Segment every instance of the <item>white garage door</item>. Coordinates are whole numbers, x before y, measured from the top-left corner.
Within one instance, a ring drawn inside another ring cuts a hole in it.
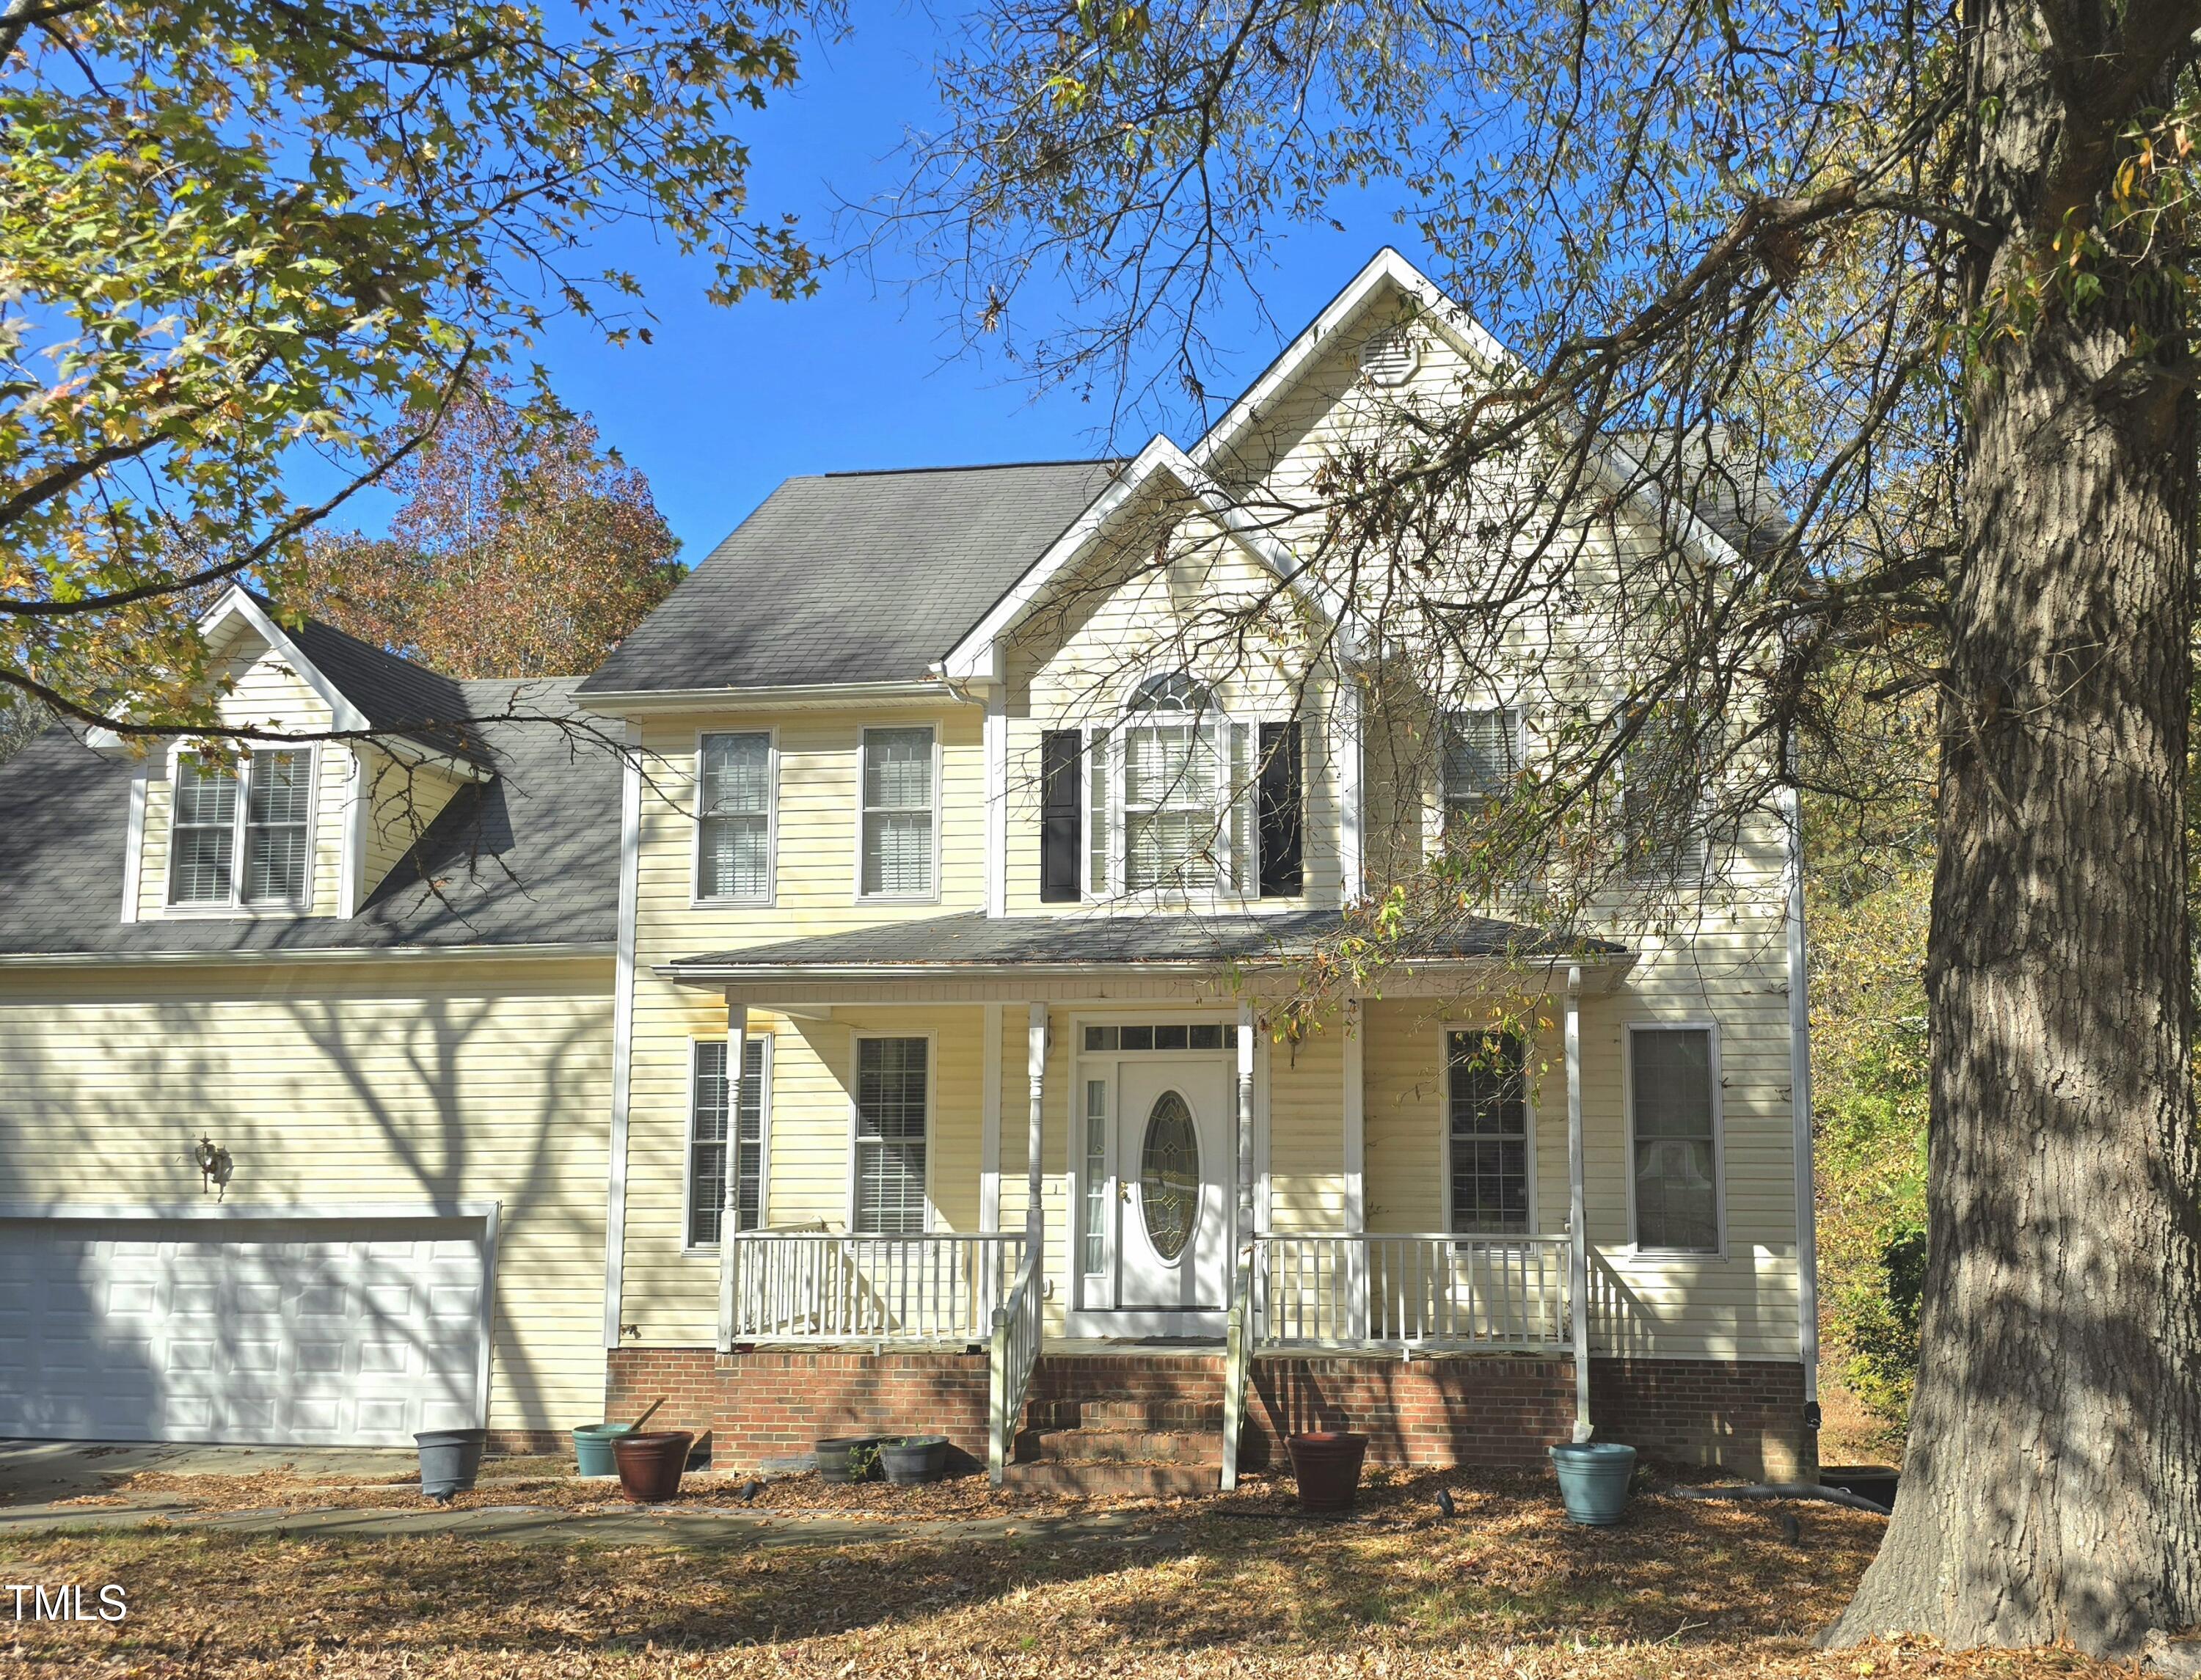
[[[414,1430],[481,1424],[487,1267],[482,1219],[93,1219],[0,1217],[0,1436],[41,1438],[410,1446]]]

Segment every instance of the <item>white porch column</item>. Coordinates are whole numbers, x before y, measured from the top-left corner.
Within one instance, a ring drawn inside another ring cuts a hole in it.
[[[1036,1287],[1044,1272],[1044,1222],[1042,1190],[1044,1101],[1044,1077],[1047,1052],[1048,1005],[1036,1002],[1030,1004],[1028,1023],[1029,1114],[1028,1119],[1026,1236],[1028,1245],[1034,1258],[1033,1275]]]
[[[1576,1381],[1576,1417],[1573,1438],[1578,1442],[1591,1439],[1594,1430],[1590,1415],[1588,1303],[1589,1263],[1587,1240],[1580,1013],[1580,967],[1569,967],[1564,999],[1564,1060],[1567,1096],[1570,1201],[1569,1227],[1570,1241],[1569,1304]]]
[[[1237,1043],[1237,1213],[1236,1227],[1241,1250],[1254,1236],[1254,1019],[1251,1001],[1241,1000],[1239,1006]]]
[[[744,1066],[748,1009],[745,1005],[728,1003],[727,1059],[728,1097],[726,1157],[719,1234],[719,1350],[730,1353],[733,1343],[736,1237],[738,1225],[738,1138],[741,1101],[740,1083]],[[760,1207],[760,1222],[768,1218],[767,1209]],[[768,1183],[768,1166],[760,1176]]]
[[[1341,1119],[1346,1231],[1357,1236],[1365,1233],[1366,1224],[1365,1190],[1365,1010],[1361,1001],[1350,999],[1343,1007]],[[1365,1342],[1369,1326],[1368,1269],[1365,1246],[1357,1243],[1348,1245],[1348,1319],[1351,1335],[1356,1342]]]
[[[983,1005],[982,1086],[981,1203],[980,1230],[993,1232],[1001,1229],[1001,1162],[1002,1136],[1002,1067],[1006,1007],[999,1002]]]

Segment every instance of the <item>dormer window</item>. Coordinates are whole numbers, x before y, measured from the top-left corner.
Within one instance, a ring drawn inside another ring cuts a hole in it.
[[[311,751],[297,749],[253,751],[235,766],[190,753],[178,756],[170,852],[169,903],[184,908],[232,908],[267,904],[296,906],[306,900],[311,851]]]

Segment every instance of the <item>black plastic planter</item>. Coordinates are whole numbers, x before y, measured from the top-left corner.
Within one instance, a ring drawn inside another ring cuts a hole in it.
[[[421,1491],[426,1497],[443,1501],[474,1488],[486,1438],[485,1428],[420,1431],[414,1434],[421,1469]]]
[[[874,1435],[822,1438],[814,1442],[815,1463],[820,1480],[831,1483],[847,1483],[870,1480],[876,1475],[880,1446],[888,1437]]]
[[[945,1471],[948,1439],[943,1436],[913,1436],[881,1443],[878,1458],[886,1479],[890,1483],[904,1486],[919,1485],[938,1480]]]

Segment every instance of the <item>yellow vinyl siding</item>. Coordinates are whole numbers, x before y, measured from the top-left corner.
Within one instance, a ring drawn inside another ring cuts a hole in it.
[[[15,1202],[120,1205],[197,1201],[202,1185],[187,1153],[202,1133],[231,1150],[236,1167],[226,1200],[239,1206],[340,1210],[344,1204],[502,1202],[490,1424],[498,1429],[562,1430],[602,1415],[604,1207],[609,1101],[611,963],[600,959],[484,963],[409,961],[65,970],[0,966],[0,1134]]]

